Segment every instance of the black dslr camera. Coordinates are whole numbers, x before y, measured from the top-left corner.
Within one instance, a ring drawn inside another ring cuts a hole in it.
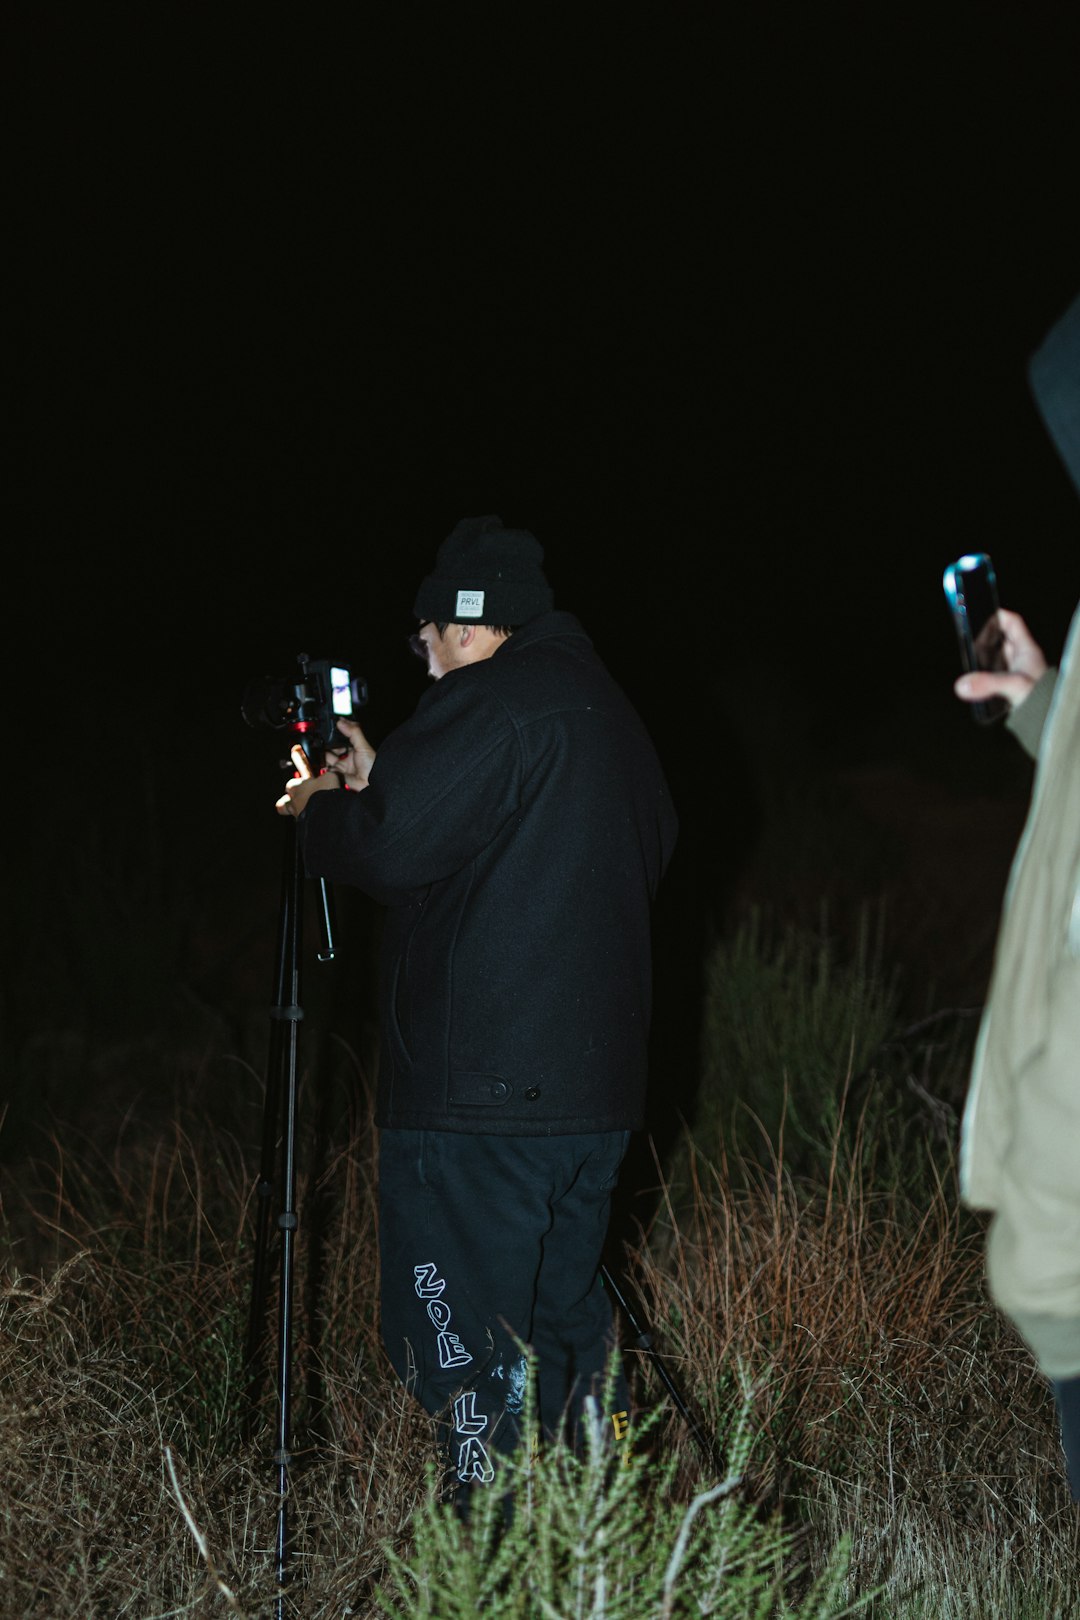
[[[251,728],[285,730],[302,742],[306,752],[348,749],[348,741],[337,728],[338,718],[354,719],[359,708],[366,704],[368,694],[365,680],[352,672],[347,665],[299,654],[295,677],[257,677],[248,682],[241,704],[242,717]]]

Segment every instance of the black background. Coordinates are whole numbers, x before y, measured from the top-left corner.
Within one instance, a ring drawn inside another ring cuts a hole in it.
[[[11,6],[5,27],[10,505],[7,563],[9,782],[15,852],[34,877],[65,872],[96,829],[142,832],[157,818],[174,883],[202,883],[262,928],[276,905],[278,750],[240,723],[239,698],[248,675],[286,672],[298,650],[347,656],[369,679],[374,740],[411,710],[424,676],[405,650],[414,588],[459,516],[494,511],[542,539],[558,604],[578,613],[649,722],[675,788],[685,830],[667,926],[692,955],[721,908],[751,817],[748,757],[766,747],[777,773],[883,764],[947,775],[950,756],[977,771],[973,725],[949,692],[957,655],[940,585],[943,565],[967,549],[993,553],[1005,602],[1022,611],[1056,657],[1080,584],[1076,499],[1030,402],[1026,358],[1078,288],[1076,8],[990,0],[976,5],[620,10],[325,10],[278,15],[264,8]]]

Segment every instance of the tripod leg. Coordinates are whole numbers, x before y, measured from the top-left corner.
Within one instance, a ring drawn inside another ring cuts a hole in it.
[[[282,1130],[281,1111],[284,1078],[290,1062],[289,1049],[295,1037],[295,1020],[287,1015],[297,1000],[293,987],[294,960],[298,960],[298,942],[295,937],[297,909],[299,902],[296,874],[298,853],[294,823],[288,822],[284,844],[278,933],[265,1092],[260,1166],[256,1189],[254,1261],[245,1356],[249,1382],[248,1387],[249,1408],[257,1403],[261,1382],[260,1354],[265,1336],[272,1206],[278,1181],[278,1154]]]
[[[274,1460],[277,1472],[278,1514],[276,1545],[277,1580],[280,1588],[286,1583],[291,1552],[288,1525],[289,1469],[291,1462],[291,1393],[294,1247],[297,1232],[295,1145],[297,1086],[296,1042],[295,1037],[290,1047],[290,1061],[286,1090],[283,1208],[278,1222],[282,1235],[282,1258],[278,1321],[278,1422]]]
[[[704,1428],[692,1412],[684,1395],[654,1345],[651,1332],[642,1323],[608,1267],[603,1264],[601,1274],[605,1286],[621,1308],[634,1335],[636,1346],[648,1356],[685,1424],[692,1438],[708,1463],[722,1477],[724,1470],[723,1459],[717,1442]]]
[[[265,1329],[271,1207],[275,1188],[275,1163],[280,1133],[282,1154],[281,1209],[276,1221],[282,1237],[278,1319],[278,1416],[274,1460],[277,1471],[278,1509],[276,1557],[279,1588],[287,1580],[290,1549],[288,1526],[293,1270],[296,1229],[296,1137],[300,1004],[303,879],[295,820],[286,822],[275,987],[265,1105],[262,1156],[258,1192],[255,1262],[248,1330],[249,1417],[253,1414],[260,1381],[260,1355]],[[278,1599],[278,1615],[284,1615],[283,1599]],[[283,1097],[285,1112],[283,1121],[278,1119]]]

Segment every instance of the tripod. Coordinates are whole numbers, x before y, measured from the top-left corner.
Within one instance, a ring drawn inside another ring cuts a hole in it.
[[[280,1594],[288,1578],[291,1553],[288,1509],[291,1430],[291,1367],[295,1246],[298,1224],[296,1208],[296,1132],[299,1067],[299,1024],[303,1017],[301,1002],[301,958],[303,923],[304,879],[296,820],[289,817],[285,829],[276,962],[267,1071],[260,1172],[256,1186],[256,1227],[254,1262],[245,1358],[248,1376],[248,1422],[252,1423],[262,1375],[262,1347],[265,1340],[272,1208],[277,1193],[277,1226],[281,1234],[278,1308],[276,1445],[273,1453],[278,1495],[275,1556],[278,1591],[274,1620],[285,1620],[284,1596]],[[318,961],[334,959],[332,918],[326,880],[318,880],[321,935]]]
[[[651,1331],[642,1321],[607,1265],[602,1263],[600,1271],[603,1284],[621,1309],[634,1336],[635,1346],[647,1355],[693,1440],[707,1463],[720,1479],[724,1471],[724,1459],[718,1442],[707,1431],[691,1409],[684,1394],[655,1347]]]

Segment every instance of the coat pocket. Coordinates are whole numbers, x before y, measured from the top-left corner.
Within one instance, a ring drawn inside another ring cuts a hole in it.
[[[481,1072],[451,1071],[448,1101],[451,1106],[490,1107],[501,1107],[510,1100],[515,1088],[499,1075]]]

